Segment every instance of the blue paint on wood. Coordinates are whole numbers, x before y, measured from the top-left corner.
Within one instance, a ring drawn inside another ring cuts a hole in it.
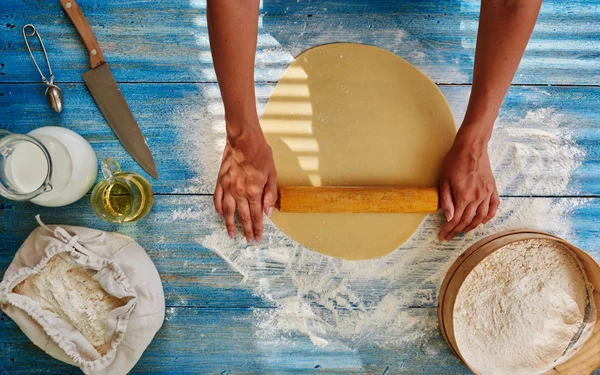
[[[392,51],[416,64],[438,83],[470,83],[475,42],[479,2],[454,0],[423,2],[418,0],[394,2],[352,0],[343,2],[277,1],[263,0],[263,23],[258,49],[269,56],[257,64],[257,81],[276,81],[286,64],[286,55],[294,55],[314,45],[339,41],[350,41],[374,44]],[[149,0],[129,3],[125,6],[117,1],[82,0],[81,4],[118,81],[139,82],[214,82],[214,74],[210,61],[205,16],[205,1],[180,1],[174,4]],[[514,83],[531,84],[561,84],[598,85],[597,63],[600,56],[600,45],[597,39],[597,24],[600,8],[594,0],[565,1],[546,1],[532,39]],[[23,44],[20,28],[27,23],[35,23],[44,37],[59,82],[82,82],[81,74],[88,69],[86,52],[79,37],[57,2],[34,3],[17,0],[5,0],[0,18],[0,75],[0,82],[35,82],[38,78]]]
[[[305,337],[291,336],[287,338],[289,343],[258,337],[252,309],[192,309],[180,308],[167,310],[165,323],[135,368],[132,373],[174,374],[222,373],[243,374],[323,373],[334,374],[380,374],[388,367],[388,373],[465,374],[469,372],[450,351],[441,338],[419,345],[407,345],[392,349],[386,349],[357,345],[317,348]],[[72,367],[51,359],[28,340],[8,317],[0,313],[0,342],[4,343],[0,360],[0,369],[11,375],[38,373],[38,369],[45,374],[78,374]],[[436,309],[421,309],[420,313],[428,319],[436,319]]]
[[[49,224],[74,225],[86,226],[108,231],[115,231],[134,238],[145,248],[160,272],[166,293],[166,305],[172,307],[224,308],[261,308],[274,307],[269,302],[251,294],[252,283],[242,283],[242,277],[215,253],[201,245],[203,238],[214,233],[220,233],[225,236],[224,224],[212,207],[212,196],[170,196],[156,196],[155,204],[149,215],[140,221],[119,226],[103,222],[94,216],[88,198],[59,210],[39,207],[29,203],[15,203],[0,199],[0,277],[11,262],[20,245],[37,225],[34,215],[39,213],[43,221]],[[590,253],[594,258],[600,261],[600,248],[596,242],[600,220],[597,214],[600,210],[600,198],[582,201],[570,218],[573,222],[573,236],[566,239]],[[439,272],[440,267],[445,267],[449,259],[418,259],[418,269],[408,273],[405,281],[398,279],[398,285],[420,285],[419,290],[414,291],[414,298],[405,302],[407,307],[434,308],[439,286],[429,280],[430,275]],[[277,247],[284,246],[285,236],[271,225],[267,225],[263,241]],[[566,203],[570,198],[529,198],[542,202]],[[390,285],[379,285],[371,280],[366,280],[363,289],[389,288]],[[460,253],[463,249],[458,248],[451,242],[445,245],[449,254]],[[502,204],[515,205],[521,198],[504,198]],[[278,273],[278,269],[269,269],[270,265],[265,265],[265,272]],[[282,285],[290,280],[278,279]],[[244,241],[239,235],[238,241]]]
[[[148,217],[137,223],[117,227],[94,218],[87,198],[59,210],[0,200],[0,276],[22,242],[36,225],[33,216],[38,212],[46,222],[79,225],[120,232],[135,238],[145,247],[161,274],[166,293],[167,321],[133,372],[174,374],[191,373],[285,373],[380,374],[384,373],[467,374],[467,369],[451,354],[440,335],[399,348],[387,349],[354,342],[318,348],[303,336],[291,334],[285,342],[259,336],[253,309],[272,309],[271,303],[253,294],[250,286],[218,256],[198,243],[198,237],[224,230],[222,222],[212,209],[212,197],[194,195],[212,193],[223,135],[221,104],[210,59],[205,18],[205,1],[117,1],[79,0],[119,83],[157,159],[160,181],[153,181],[157,195],[155,207]],[[477,0],[405,1],[371,0],[321,1],[263,0],[256,73],[259,105],[263,106],[281,73],[294,56],[313,45],[337,41],[352,41],[379,45],[410,61],[440,84],[469,84],[471,77],[479,4]],[[92,145],[100,158],[111,156],[120,160],[126,170],[141,171],[111,132],[82,83],[81,74],[88,69],[87,54],[79,37],[57,1],[4,0],[0,6],[0,128],[22,133],[47,125],[61,125],[81,133]],[[600,85],[598,29],[599,4],[593,0],[565,1],[551,0],[544,2],[539,22],[515,80],[516,84],[534,84],[538,87],[512,87],[501,112],[504,119],[518,119],[538,108],[554,108],[566,119],[563,126],[587,155],[563,195],[600,195],[599,113],[600,87],[549,87],[545,85]],[[76,374],[75,369],[52,359],[31,344],[8,317],[0,313],[0,374]],[[25,23],[34,23],[43,35],[57,79],[65,94],[66,108],[61,115],[54,114],[46,105],[37,73],[25,49],[20,30]],[[573,237],[567,239],[599,259],[598,235],[600,199],[591,199],[572,212]],[[435,320],[436,286],[425,282],[410,309],[425,319]],[[469,86],[442,86],[443,90],[459,123],[465,112]],[[417,278],[441,265],[434,261],[410,275]],[[277,238],[272,229],[264,238]],[[502,195],[514,195],[509,187]]]
[[[124,169],[141,173],[149,178],[157,194],[211,194],[214,188],[225,134],[222,107],[216,83],[201,84],[121,84],[121,88],[155,156],[159,175],[158,181],[148,177],[123,148],[102,116],[83,84],[65,84],[61,86],[65,97],[65,108],[61,114],[54,113],[47,104],[43,95],[45,89],[43,84],[0,84],[0,127],[15,132],[27,132],[41,126],[62,125],[83,135],[91,144],[100,160],[106,157],[114,157],[121,162]],[[568,190],[561,195],[600,195],[600,152],[597,146],[600,141],[600,111],[600,87],[512,87],[502,108],[501,117],[504,122],[516,121],[525,117],[528,113],[541,108],[552,108],[562,117],[561,128],[572,133],[572,138],[586,154],[582,164],[573,175]],[[459,125],[465,113],[470,87],[458,86],[441,86],[442,91],[449,102]],[[257,95],[260,107],[265,105],[274,84],[258,84]],[[509,187],[499,193],[508,197],[516,192]],[[543,190],[532,189],[528,194],[534,196],[543,195]],[[530,175],[536,171],[524,170],[523,174]],[[493,137],[492,144],[501,140]],[[544,173],[557,173],[561,172],[549,170]]]
[[[195,239],[215,230],[223,230],[223,224],[216,218],[216,214],[208,215],[204,218],[198,212],[215,212],[209,205],[212,199],[208,197],[180,197],[158,196],[154,207],[150,215],[139,222],[119,226],[103,222],[94,216],[88,196],[74,204],[60,209],[44,208],[28,203],[13,203],[0,198],[0,262],[0,278],[13,259],[14,255],[24,240],[37,225],[34,216],[39,213],[43,221],[48,224],[74,225],[90,227],[108,231],[116,231],[134,238],[143,246],[155,263],[163,281],[167,306],[202,307],[271,307],[270,303],[252,294],[248,287],[241,284],[242,277],[231,270],[217,255],[201,246]],[[173,219],[174,212],[186,212],[195,217],[186,220]]]

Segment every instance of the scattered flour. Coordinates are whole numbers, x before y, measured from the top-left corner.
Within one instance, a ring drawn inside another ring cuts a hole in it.
[[[263,242],[258,245],[247,245],[240,240],[230,240],[224,229],[196,239],[200,244],[218,254],[244,277],[244,282],[252,288],[255,294],[272,302],[275,309],[256,309],[258,335],[266,340],[285,340],[287,336],[304,335],[319,346],[335,343],[354,347],[363,343],[387,347],[397,347],[407,344],[417,345],[434,354],[437,349],[428,346],[438,329],[435,309],[438,290],[446,270],[459,254],[479,238],[503,230],[525,228],[544,230],[567,238],[571,232],[569,213],[586,199],[546,199],[505,198],[492,222],[450,242],[441,242],[437,238],[443,219],[441,215],[430,215],[411,239],[396,251],[382,258],[364,261],[349,261],[324,256],[306,249],[288,238],[267,221]],[[551,109],[538,109],[513,122],[500,120],[490,146],[491,155],[500,191],[527,195],[534,188],[549,194],[565,193],[571,175],[583,160],[583,151],[571,140],[569,127],[562,115]],[[207,211],[195,215],[212,215]],[[174,217],[187,213],[174,213]]]
[[[594,320],[590,323],[590,312],[588,283],[581,265],[565,246],[554,241],[542,239],[531,239],[510,244],[495,252],[478,264],[467,277],[459,291],[454,308],[454,331],[459,350],[467,362],[480,373],[492,375],[525,375],[545,373],[566,360],[576,347],[580,347],[589,336]]]
[[[556,112],[553,108],[543,108],[527,113],[525,117],[512,122],[500,120],[494,132],[494,140],[490,146],[490,155],[492,164],[495,168],[495,175],[499,191],[508,192],[515,195],[529,195],[532,191],[539,195],[556,195],[569,193],[568,184],[571,173],[580,165],[584,157],[584,153],[571,138],[570,132],[565,116]]]
[[[569,236],[571,229],[568,213],[584,200],[536,199],[503,199],[498,215],[491,223],[449,243],[438,241],[437,236],[443,220],[442,215],[430,215],[411,239],[399,249],[385,257],[366,261],[346,261],[317,254],[296,244],[267,221],[263,244],[248,246],[241,240],[229,240],[224,228],[196,238],[200,244],[221,256],[231,267],[242,275],[245,283],[259,296],[272,302],[274,309],[256,309],[257,333],[266,342],[285,340],[288,336],[305,335],[317,346],[334,345],[356,346],[364,343],[394,348],[409,342],[434,355],[437,349],[427,344],[432,335],[437,335],[436,304],[437,292],[446,269],[465,248],[482,237],[498,231],[525,227],[548,231],[561,236]],[[550,108],[535,110],[520,119],[498,122],[490,147],[491,156],[500,192],[524,195],[543,192],[551,195],[565,193],[570,176],[583,160],[583,153],[571,138],[568,124],[563,116]],[[444,73],[444,77],[437,77],[435,71],[428,71],[426,50],[420,42],[403,30],[385,31],[377,27],[355,34],[342,23],[318,30],[319,24],[306,22],[299,31],[307,35],[291,40],[279,37],[278,32],[260,22],[257,61],[257,80],[269,80],[280,75],[296,55],[307,47],[337,40],[343,32],[344,41],[360,41],[384,47],[419,63],[422,70],[439,81],[464,82],[468,77],[460,68],[459,60],[446,62],[457,70]],[[218,85],[198,85],[197,97],[190,96],[173,111],[172,118],[179,126],[196,132],[193,136],[182,137],[179,147],[197,150],[187,162],[190,184],[175,193],[213,193],[204,187],[214,185],[225,143],[225,127]],[[171,220],[183,220],[206,215],[216,215],[211,207],[194,211],[174,211]],[[260,113],[269,98],[273,85],[257,85],[257,100]],[[204,29],[198,36],[198,46],[206,50],[207,41]],[[205,73],[212,80],[215,76],[213,71]],[[201,16],[197,22],[204,28],[204,20]],[[281,46],[277,39],[285,40],[286,45]],[[200,57],[210,60],[210,55],[206,53]],[[465,108],[453,108],[456,114]]]

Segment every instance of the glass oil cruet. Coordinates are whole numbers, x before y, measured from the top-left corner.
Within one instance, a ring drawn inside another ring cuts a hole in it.
[[[105,221],[120,224],[135,221],[140,219],[150,212],[154,202],[153,191],[151,185],[145,178],[138,174],[133,172],[123,172],[118,162],[111,158],[103,159],[102,166],[102,172],[105,179],[98,183],[92,192],[91,201],[92,208],[97,216]]]

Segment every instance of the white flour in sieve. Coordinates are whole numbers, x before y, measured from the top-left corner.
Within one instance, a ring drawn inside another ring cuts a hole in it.
[[[589,322],[591,308],[587,280],[578,260],[565,246],[555,241],[544,239],[531,239],[510,244],[499,249],[480,262],[467,276],[458,293],[454,308],[454,331],[459,350],[466,361],[478,372],[488,375],[532,375],[544,373],[567,359],[575,347],[581,346],[589,336],[593,323]]]

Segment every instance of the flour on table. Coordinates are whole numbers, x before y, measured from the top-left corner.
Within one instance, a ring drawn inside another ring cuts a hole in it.
[[[569,237],[571,230],[570,212],[586,199],[539,199],[512,198],[503,200],[496,216],[491,222],[449,242],[439,241],[437,237],[444,220],[441,215],[430,215],[411,239],[401,247],[385,257],[364,261],[348,261],[321,255],[299,246],[268,222],[262,244],[246,245],[241,239],[231,240],[224,229],[196,239],[202,246],[215,252],[244,277],[244,283],[253,289],[254,294],[272,302],[274,309],[256,309],[257,333],[264,340],[286,340],[288,336],[304,335],[318,346],[337,344],[353,347],[363,344],[391,347],[417,345],[428,353],[436,353],[440,349],[436,312],[437,294],[443,277],[450,264],[470,245],[485,236],[503,230],[526,228],[547,231],[563,237]],[[568,124],[563,116],[550,108],[534,110],[514,121],[500,120],[490,145],[490,151],[500,192],[516,191],[525,195],[532,186],[554,195],[566,192],[569,178],[582,161],[584,153],[571,138]],[[211,209],[196,215],[215,215]],[[521,173],[520,168],[526,169],[528,174]],[[552,169],[551,177],[544,173]],[[175,217],[186,213],[173,213]],[[536,134],[535,129],[544,130]]]
[[[355,347],[362,344],[396,347],[407,344],[419,347],[432,354],[443,349],[440,345],[435,307],[440,283],[448,267],[462,251],[482,237],[503,230],[525,228],[544,230],[567,238],[571,233],[570,212],[585,199],[532,199],[512,198],[503,199],[496,218],[485,226],[448,243],[437,240],[439,229],[444,221],[442,215],[430,215],[411,239],[397,250],[383,258],[365,261],[345,261],[317,254],[294,243],[267,221],[263,244],[247,246],[241,238],[236,241],[229,239],[224,228],[196,238],[200,244],[220,255],[231,267],[242,275],[245,283],[258,296],[271,301],[274,309],[256,309],[257,334],[266,341],[286,340],[288,336],[303,335],[319,346],[337,344]],[[499,191],[503,194],[537,194],[558,195],[568,192],[569,179],[585,157],[582,149],[572,140],[570,126],[565,116],[550,107],[531,111],[520,118],[503,118],[498,121],[490,145],[490,154]],[[225,143],[225,127],[219,89],[216,85],[202,85],[197,98],[187,98],[186,105],[172,112],[172,121],[191,131],[181,137],[179,147],[197,150],[186,162],[191,173],[189,185],[178,193],[209,193],[213,191],[201,191],[197,186],[214,186]],[[307,47],[299,44],[287,52],[277,41],[277,35],[269,35],[269,29],[259,24],[259,50],[268,49],[278,56],[274,66],[257,56],[257,73],[281,74],[293,57]],[[346,41],[358,41],[378,45],[383,40],[393,40],[387,49],[402,50],[406,47],[409,60],[418,62],[424,50],[418,40],[400,29],[389,35],[378,35],[378,30],[373,27],[373,34],[352,35],[351,29],[345,30]],[[312,28],[307,43],[316,45],[337,39],[330,29],[318,30]],[[270,96],[272,85],[256,85],[259,114]],[[172,220],[189,220],[191,215],[213,215],[215,221],[221,221],[211,208],[193,213],[175,211]],[[444,72],[443,81],[465,82],[465,73],[457,68],[455,72]],[[465,109],[456,104],[452,110],[457,114]],[[422,70],[433,77],[436,73],[429,71],[426,63]],[[457,62],[448,62],[448,66],[459,67]],[[198,46],[203,47],[208,41],[200,41]]]
[[[571,138],[571,131],[566,117],[551,108],[543,108],[527,113],[524,117],[512,122],[500,119],[494,131],[494,135],[489,147],[491,162],[494,167],[494,173],[499,191],[516,195],[527,195],[533,192],[537,195],[557,195],[569,193],[568,185],[571,174],[581,163],[584,157],[584,153]]]
[[[595,316],[595,311],[590,324],[590,300],[588,290],[588,282],[582,267],[574,255],[563,245],[555,241],[544,239],[533,239],[518,242],[505,246],[490,255],[477,265],[466,278],[459,291],[454,308],[454,331],[457,344],[463,357],[476,371],[487,375],[502,374],[527,375],[544,373],[569,358],[576,342],[580,346],[589,337]]]

